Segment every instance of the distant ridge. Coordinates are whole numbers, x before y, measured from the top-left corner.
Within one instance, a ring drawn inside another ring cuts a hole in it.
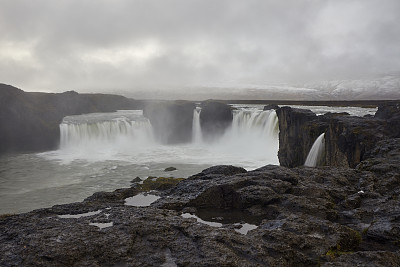
[[[116,95],[98,94],[79,94],[73,91],[61,93],[51,93],[25,92],[18,88],[5,84],[0,84],[0,153],[11,152],[23,152],[48,150],[57,148],[60,134],[59,129],[59,125],[63,118],[68,115],[74,115],[95,112],[110,112],[119,109],[133,109],[141,107],[141,102],[121,96]]]

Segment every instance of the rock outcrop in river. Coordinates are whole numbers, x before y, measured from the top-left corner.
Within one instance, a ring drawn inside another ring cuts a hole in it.
[[[144,116],[150,120],[154,134],[161,143],[170,144],[190,142],[192,137],[193,111],[196,105],[192,102],[186,101],[161,101],[159,102],[153,102],[146,105],[143,111]]]
[[[220,102],[210,101],[206,101],[202,103],[202,109],[200,115],[200,120],[201,128],[203,136],[206,140],[210,140],[214,139],[223,135],[227,129],[231,126],[233,118],[232,109],[231,111],[231,106]]]

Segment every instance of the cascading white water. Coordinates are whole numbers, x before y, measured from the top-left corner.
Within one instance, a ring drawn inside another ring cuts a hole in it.
[[[235,110],[232,125],[232,133],[235,135],[252,135],[257,136],[263,139],[276,139],[278,132],[278,119],[275,111],[255,111],[241,110],[236,112]]]
[[[90,114],[78,116],[65,117],[63,121],[60,125],[60,149],[64,150],[69,149],[91,149],[95,148],[99,149],[107,147],[118,146],[122,147],[142,143],[149,143],[153,142],[151,125],[148,119],[144,118],[139,111],[121,111],[114,114],[102,117],[102,114]]]
[[[201,143],[202,141],[202,135],[200,121],[200,114],[201,110],[200,108],[196,108],[194,111],[193,118],[193,123],[192,128],[193,130],[192,139],[194,143]]]
[[[51,155],[65,163],[77,160],[96,162],[115,160],[147,166],[152,163],[173,165],[186,164],[207,166],[225,164],[231,164],[244,167],[248,169],[253,169],[269,164],[279,164],[277,155],[278,149],[278,121],[275,111],[263,111],[255,109],[246,109],[234,110],[232,126],[219,138],[210,142],[203,140],[200,122],[200,109],[195,109],[193,116],[193,122],[192,143],[173,145],[165,145],[158,143],[156,139],[152,137],[152,129],[149,120],[144,117],[142,111],[120,111],[113,113],[88,114],[66,117],[60,126],[61,136],[60,150]]]
[[[126,139],[130,138],[135,139],[151,139],[151,124],[147,121],[130,121],[126,119],[117,119],[110,121],[99,122],[93,123],[82,123],[76,124],[64,123],[60,124],[60,131],[61,135],[60,148],[63,149],[69,146],[73,146],[85,144],[92,142],[97,142],[101,143],[110,142],[114,142],[120,139]]]
[[[321,158],[323,155],[325,147],[325,133],[324,133],[320,135],[313,144],[308,155],[304,164],[304,166],[311,167],[316,167],[321,159]]]
[[[279,146],[278,129],[278,119],[275,111],[247,110],[234,110],[232,126],[225,134],[214,146],[222,149],[232,154],[240,155],[244,158],[248,158],[248,160],[257,159],[264,162],[264,164],[280,164],[277,155]]]

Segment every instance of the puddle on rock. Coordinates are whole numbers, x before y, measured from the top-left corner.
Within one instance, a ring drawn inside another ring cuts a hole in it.
[[[95,211],[79,214],[73,214],[75,215],[68,214],[62,215],[58,215],[59,218],[78,218],[91,216],[96,215],[100,213],[101,213],[102,210],[97,210],[99,211]]]
[[[263,216],[256,216],[252,215],[245,211],[237,209],[218,209],[202,208],[198,208],[196,214],[196,215],[204,220],[209,221],[217,221],[226,224],[245,223],[258,225],[262,222]]]
[[[108,222],[110,223],[89,223],[89,225],[96,226],[100,228],[101,229],[113,226],[113,222]]]
[[[154,202],[160,198],[160,196],[153,195],[149,194],[143,195],[145,194],[139,194],[132,197],[126,198],[125,201],[125,205],[131,206],[142,207],[149,206]]]
[[[235,231],[244,235],[247,235],[248,232],[257,228],[258,228],[258,226],[251,224],[246,223],[242,224],[241,223],[237,223],[233,225],[240,225],[241,227],[242,228],[235,229]]]
[[[181,216],[184,218],[194,218],[200,223],[206,224],[213,227],[219,227],[217,228],[223,227],[225,223],[227,224],[231,224],[233,222],[226,222],[223,217],[220,216],[213,218],[219,220],[224,222],[224,223],[209,221],[204,220],[197,216],[189,213],[183,213]],[[234,226],[238,226],[233,229],[237,232],[246,236],[248,232],[257,228],[258,228],[258,226],[253,224],[245,223],[233,223]]]
[[[235,226],[234,230],[239,233],[245,235],[250,231],[256,229],[261,222],[263,217],[257,216],[251,216],[248,212],[240,210],[213,209],[206,208],[208,209],[198,209],[195,215],[187,213],[183,213],[181,216],[185,218],[195,218],[198,222],[206,224],[215,227],[222,227],[231,224]]]
[[[222,227],[223,224],[221,223],[206,221],[203,220],[195,215],[193,215],[189,213],[183,213],[181,216],[184,218],[194,218],[198,221],[197,222],[201,223],[206,224],[213,227]]]

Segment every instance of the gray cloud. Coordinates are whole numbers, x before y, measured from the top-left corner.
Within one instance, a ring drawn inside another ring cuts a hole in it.
[[[131,90],[147,88],[164,88],[231,83],[263,83],[311,81],[321,79],[336,79],[353,78],[400,70],[400,0],[330,0],[324,1],[310,0],[276,1],[249,0],[245,1],[167,0],[160,1],[148,0],[124,1],[88,0],[84,1],[66,0],[53,1],[49,0],[24,1],[14,0],[1,2],[0,15],[0,81],[19,86],[27,90],[67,90],[74,89],[79,91],[114,90]]]

